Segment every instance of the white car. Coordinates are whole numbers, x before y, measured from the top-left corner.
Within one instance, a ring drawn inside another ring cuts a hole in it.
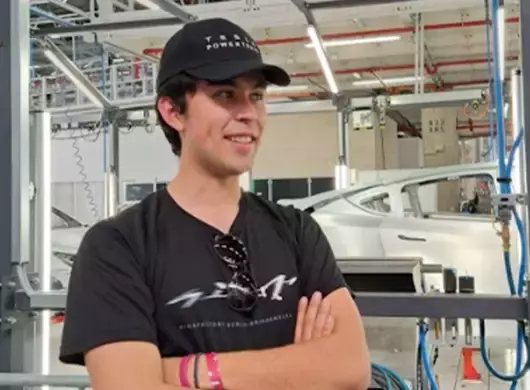
[[[456,268],[460,275],[465,274],[475,277],[475,292],[509,294],[506,280],[501,241],[497,231],[500,227],[493,221],[491,195],[498,191],[497,178],[497,165],[493,163],[474,164],[418,169],[391,180],[357,184],[343,190],[331,191],[306,198],[278,201],[310,212],[322,228],[330,242],[338,259],[356,258],[407,257],[422,258],[424,263]],[[511,247],[512,263],[518,263],[517,230],[512,222],[511,235]],[[426,288],[441,288],[441,277],[426,275]],[[517,264],[513,268],[517,274]],[[387,286],[388,290],[392,291],[392,286]],[[396,284],[399,278],[394,278]]]
[[[51,229],[52,253],[52,275],[57,284],[56,288],[66,288],[68,280],[69,273],[76,254],[82,239],[89,227],[63,211],[55,207],[52,207],[52,225]]]

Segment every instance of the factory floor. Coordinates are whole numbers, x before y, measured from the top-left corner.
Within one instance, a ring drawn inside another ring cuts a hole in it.
[[[387,319],[383,320],[372,320],[365,323],[368,342],[370,347],[371,357],[373,362],[389,367],[405,378],[414,376],[416,333],[410,327],[414,325],[414,321],[394,319]],[[463,368],[464,364],[461,346],[451,348],[445,345],[439,347],[439,356],[434,367],[435,373],[438,377],[440,390],[506,390],[510,389],[510,383],[498,380],[489,373],[484,364],[478,350],[473,352],[472,357],[473,365],[480,375],[480,380],[470,381],[463,379]],[[512,374],[515,360],[514,341],[509,338],[495,337],[488,337],[490,361],[497,371],[504,374]],[[51,347],[52,367],[51,374],[70,375],[86,375],[86,370],[82,367],[62,365],[57,359],[60,343],[61,325],[53,325],[52,330]],[[530,390],[530,379],[519,381],[518,390]],[[56,387],[52,390],[70,390],[71,388]],[[510,336],[514,334],[511,327],[508,331]],[[433,349],[428,352],[432,353]]]
[[[468,380],[464,379],[464,364],[460,347],[455,348],[439,347],[439,357],[434,368],[435,374],[438,378],[439,390],[507,390],[511,387],[509,382],[505,382],[494,377],[487,369],[482,359],[478,350],[473,351],[472,357],[473,367],[480,376],[479,380]],[[403,354],[398,352],[384,351],[377,351],[371,350],[372,359],[373,361],[391,368],[399,374],[408,371],[413,358],[405,359]],[[490,350],[489,360],[495,369],[501,374],[510,375],[514,373],[515,350],[506,348],[495,351]],[[518,390],[525,390],[530,389],[528,379],[519,381]],[[400,370],[403,365],[407,367]],[[468,372],[473,371],[472,367]]]
[[[456,345],[452,346],[441,340],[438,346],[438,357],[434,366],[434,373],[437,377],[440,390],[509,390],[511,383],[497,379],[489,372],[481,356],[479,348],[479,339],[478,334],[471,338],[471,347],[466,346],[464,337],[460,337]],[[372,362],[388,367],[404,378],[410,380],[414,380],[416,374],[417,336],[416,320],[385,318],[383,319],[365,319],[365,328]],[[498,321],[486,322],[487,342],[489,361],[498,373],[505,375],[513,375],[515,363],[516,329],[514,322]],[[530,390],[530,378],[520,380],[516,390]],[[434,352],[434,347],[431,338],[428,352],[432,359]],[[479,374],[472,380],[465,377],[473,377],[473,374]],[[478,325],[474,328],[478,332]],[[466,354],[462,352],[466,348]]]

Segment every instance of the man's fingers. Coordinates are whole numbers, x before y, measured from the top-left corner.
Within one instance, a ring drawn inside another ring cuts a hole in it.
[[[331,313],[331,305],[328,299],[322,299],[314,324],[312,338],[314,339],[319,338],[323,336],[323,331],[327,321]]]
[[[302,341],[307,341],[312,339],[313,330],[315,321],[322,299],[322,295],[319,291],[313,294],[313,295],[309,303],[305,316],[303,328]]]
[[[302,336],[303,328],[305,321],[305,317],[308,304],[308,300],[307,297],[302,297],[299,301],[298,308],[296,324],[295,333],[295,338],[294,342],[297,343],[301,342]]]
[[[324,326],[322,334],[323,337],[326,337],[332,334],[334,329],[335,322],[334,317],[330,314],[329,314]]]

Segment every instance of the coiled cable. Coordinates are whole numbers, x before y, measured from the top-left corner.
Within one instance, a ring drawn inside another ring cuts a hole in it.
[[[72,141],[72,146],[74,150],[75,163],[79,169],[79,175],[81,176],[81,180],[83,184],[84,192],[85,192],[89,208],[89,209],[97,220],[98,214],[97,207],[92,189],[87,176],[82,154],[81,155],[81,150],[78,144],[79,138],[75,137]]]

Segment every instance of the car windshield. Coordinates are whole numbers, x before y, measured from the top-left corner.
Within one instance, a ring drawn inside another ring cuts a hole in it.
[[[70,228],[74,228],[83,227],[84,225],[80,222],[64,212],[52,206],[52,229]]]
[[[363,191],[366,191],[371,189],[377,187],[377,183],[373,185],[369,185],[365,187],[360,188],[357,186],[348,191],[342,192],[339,193],[317,202],[305,210],[311,213],[342,199],[344,200],[353,206],[358,207],[349,199],[353,196]]]

